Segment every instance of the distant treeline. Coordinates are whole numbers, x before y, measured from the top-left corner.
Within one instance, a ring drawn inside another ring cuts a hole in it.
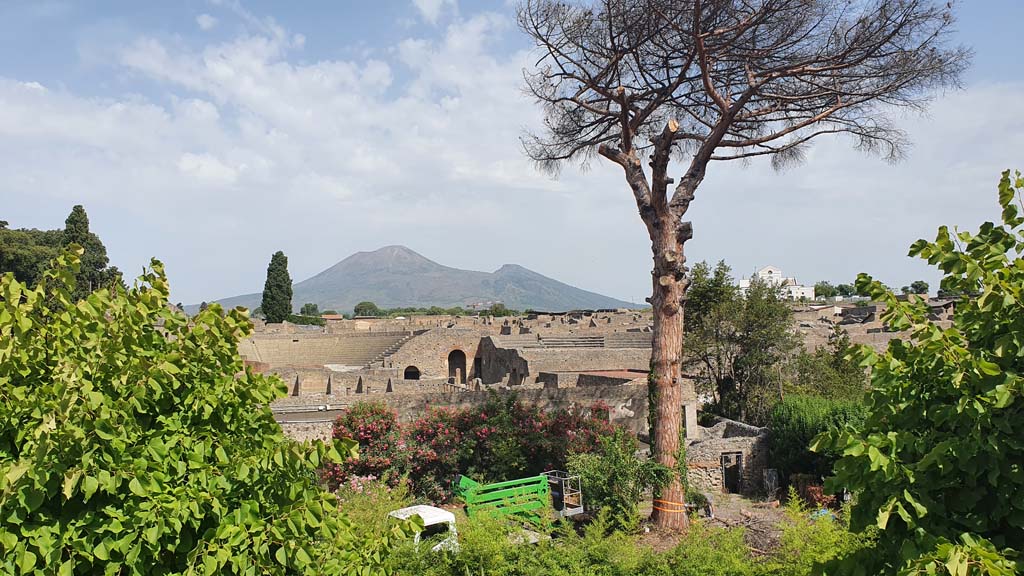
[[[0,275],[12,273],[16,280],[33,288],[41,277],[44,271],[52,266],[52,260],[71,245],[80,246],[83,250],[80,260],[80,267],[75,276],[75,287],[71,295],[76,300],[84,298],[94,290],[123,284],[120,271],[115,267],[110,266],[105,247],[97,235],[90,231],[88,217],[82,205],[77,205],[72,208],[63,229],[42,230],[21,228],[11,229],[7,221],[0,220]]]
[[[355,317],[366,317],[393,318],[405,316],[478,316],[504,317],[522,315],[520,311],[510,309],[499,303],[493,304],[489,308],[481,310],[467,309],[460,307],[445,308],[437,306],[425,307],[408,307],[380,308],[372,302],[364,301],[356,305],[352,313],[340,313],[336,310],[330,309],[321,311],[316,303],[307,303],[302,306],[299,314],[292,314],[287,317],[288,321],[294,324],[325,325],[324,315],[340,315],[347,319]],[[252,311],[255,317],[265,317],[261,306]],[[208,305],[204,301],[199,310],[204,309]]]
[[[385,309],[381,311],[381,315],[386,317],[409,316],[417,315],[422,316],[438,316],[442,315],[459,316],[476,316],[474,315],[499,317],[520,315],[519,311],[510,309],[501,304],[495,304],[484,310],[467,309],[461,307],[445,308],[434,306],[428,308],[422,307],[402,307]]]

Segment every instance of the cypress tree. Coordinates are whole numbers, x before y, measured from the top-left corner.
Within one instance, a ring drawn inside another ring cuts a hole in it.
[[[292,312],[292,283],[287,268],[287,258],[281,250],[273,255],[267,270],[267,276],[263,293],[261,308],[268,323],[278,323],[284,321]]]
[[[115,267],[108,267],[109,261],[105,247],[97,235],[91,232],[89,228],[89,219],[82,205],[75,205],[65,222],[63,245],[77,244],[85,250],[80,261],[80,269],[74,294],[75,299],[83,299],[96,289],[109,286],[114,282],[120,280],[120,274]]]
[[[89,241],[90,230],[89,229],[89,219],[82,205],[75,205],[65,222],[65,244],[76,243],[84,248]]]

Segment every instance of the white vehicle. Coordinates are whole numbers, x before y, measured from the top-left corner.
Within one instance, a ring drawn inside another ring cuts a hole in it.
[[[443,535],[441,541],[432,547],[432,551],[448,550],[454,552],[458,551],[458,538],[454,514],[449,511],[429,505],[415,505],[390,512],[388,516],[405,521],[413,516],[418,516],[422,519],[424,526],[423,530],[415,535],[414,542],[417,547],[422,540],[436,536]]]

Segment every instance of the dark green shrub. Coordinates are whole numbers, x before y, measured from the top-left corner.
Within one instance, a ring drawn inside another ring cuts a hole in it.
[[[849,531],[849,509],[844,509],[836,513],[818,513],[799,498],[792,487],[781,526],[780,545],[766,560],[762,573],[778,576],[801,576],[811,574],[816,567],[836,558],[840,558],[869,546],[874,540],[877,531],[871,530],[857,534]]]
[[[791,474],[809,474],[819,477],[830,476],[838,454],[830,451],[817,453],[809,451],[809,444],[816,435],[831,429],[850,425],[856,427],[864,421],[866,411],[864,406],[858,402],[828,399],[814,396],[790,395],[775,405],[769,417],[769,461],[779,472],[780,481],[786,484]]]
[[[286,318],[287,321],[293,324],[302,325],[308,325],[325,326],[326,322],[324,319],[318,316],[314,316],[290,314]]]
[[[865,547],[873,541],[873,536],[849,533],[844,516],[814,516],[794,498],[783,519],[779,548],[771,550],[759,550],[756,556],[748,546],[744,528],[723,528],[700,521],[694,522],[676,546],[666,551],[654,551],[646,542],[647,538],[628,534],[614,529],[614,523],[607,511],[600,513],[580,531],[565,523],[557,526],[551,539],[543,539],[534,544],[523,544],[521,532],[512,524],[490,517],[458,518],[460,551],[457,555],[404,548],[389,558],[390,566],[398,574],[414,574],[418,576],[512,575],[523,576],[811,576],[821,563]]]
[[[598,445],[592,452],[570,455],[567,464],[569,472],[580,476],[585,505],[588,510],[600,510],[606,512],[615,527],[631,530],[639,526],[639,503],[645,491],[663,487],[671,479],[671,471],[653,460],[642,459],[637,456],[638,444],[636,438],[624,430],[618,429],[612,435],[599,438]]]

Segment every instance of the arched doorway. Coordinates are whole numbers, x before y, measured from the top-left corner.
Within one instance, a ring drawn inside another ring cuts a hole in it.
[[[455,383],[466,384],[466,376],[467,356],[462,350],[456,349],[450,352],[448,356],[448,374],[450,378],[454,378]]]
[[[420,371],[417,367],[413,366],[409,366],[405,368],[403,378],[407,380],[419,380],[421,375]]]

